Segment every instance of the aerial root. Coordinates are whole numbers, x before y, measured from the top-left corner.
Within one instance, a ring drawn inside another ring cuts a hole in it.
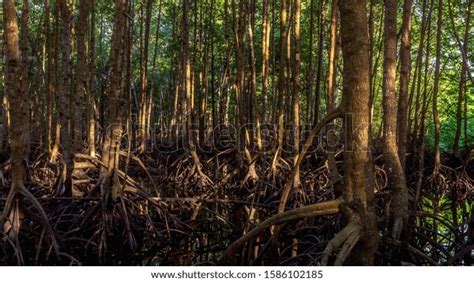
[[[194,173],[197,173],[200,179],[203,186],[208,186],[213,185],[213,181],[202,171],[202,165],[197,154],[195,150],[191,150],[191,154],[194,164],[190,174],[191,177]]]
[[[246,184],[249,180],[254,183],[257,179],[258,181],[258,176],[256,172],[256,168],[255,166],[258,156],[256,156],[251,160],[247,170],[247,172],[242,182],[242,186]]]
[[[323,253],[321,261],[321,265],[327,266],[331,254],[335,253],[340,246],[342,248],[337,255],[334,264],[338,266],[342,265],[354,246],[356,245],[359,240],[362,233],[362,229],[360,225],[354,222],[351,222],[330,240]]]
[[[51,243],[54,250],[57,255],[59,252],[59,246],[56,239],[53,229],[50,224],[49,218],[41,205],[31,192],[26,189],[23,185],[17,185],[12,187],[8,195],[3,211],[3,218],[0,218],[2,224],[8,219],[11,212],[15,212],[16,216],[18,216],[18,206],[13,208],[17,209],[12,211],[12,206],[14,205],[14,201],[17,195],[20,194],[24,196],[33,206],[37,211],[42,219],[41,223],[50,236]],[[14,230],[15,234],[13,235],[17,238],[19,230],[19,226],[16,226],[17,230]],[[15,225],[19,222],[14,222]]]

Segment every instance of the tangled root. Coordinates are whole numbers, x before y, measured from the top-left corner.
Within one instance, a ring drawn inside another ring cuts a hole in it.
[[[355,222],[350,222],[347,226],[334,236],[334,238],[330,240],[323,253],[321,261],[321,265],[327,266],[330,256],[337,251],[338,247],[342,247],[338,253],[334,262],[334,265],[341,266],[344,262],[354,246],[356,245],[360,238],[362,233],[362,228],[360,224]]]

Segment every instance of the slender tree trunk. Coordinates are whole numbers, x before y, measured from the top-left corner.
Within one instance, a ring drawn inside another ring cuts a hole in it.
[[[147,87],[148,56],[151,19],[152,4],[152,0],[147,0],[146,5],[145,29],[142,58],[140,74],[140,99],[139,122],[139,151],[143,153],[145,150],[146,140],[148,139],[147,128],[147,106],[148,102]]]
[[[88,92],[88,78],[86,74],[87,60],[87,55],[86,32],[88,26],[89,10],[90,0],[81,0],[80,4],[79,15],[77,22],[77,53],[76,74],[74,102],[73,136],[73,147],[75,152],[80,151],[83,141],[83,118],[82,114],[83,110],[83,102]]]
[[[314,20],[314,0],[310,0],[309,31],[309,44],[308,53],[307,71],[306,94],[306,123],[310,125],[313,121],[312,115],[313,109],[313,96],[312,98],[313,92],[313,56]]]
[[[318,61],[316,73],[316,94],[315,101],[314,120],[314,124],[317,124],[319,120],[320,109],[321,103],[321,89],[322,71],[323,61],[324,39],[324,25],[325,19],[324,4],[325,0],[320,0],[320,3],[318,19],[319,28],[318,35]]]
[[[438,96],[440,76],[441,56],[441,43],[442,27],[443,19],[442,21],[443,9],[443,0],[438,0],[437,28],[436,37],[436,44],[435,67],[435,73],[433,91],[433,105],[432,109],[433,113],[434,129],[435,136],[434,145],[435,154],[434,175],[438,175],[441,165],[440,139],[440,124],[438,112]]]
[[[330,41],[328,55],[327,91],[327,106],[328,112],[332,112],[335,108],[336,84],[337,62],[338,56],[337,31],[338,13],[337,4],[338,0],[332,0],[331,18],[330,35]],[[335,157],[335,153],[336,137],[335,133],[334,122],[332,121],[328,123],[327,132],[327,141],[328,167],[331,181],[334,182],[341,178],[337,168]]]
[[[294,182],[293,186],[298,187],[301,185],[300,180],[300,172],[299,166],[296,162],[299,153],[300,147],[300,99],[301,85],[300,78],[301,56],[301,38],[300,31],[301,9],[301,0],[295,0],[294,5],[294,30],[294,39],[295,45],[293,50],[294,54],[293,71],[293,95],[292,100],[293,122],[293,145],[295,158],[293,163],[297,166],[296,169],[296,173]]]
[[[240,1],[238,8],[235,0],[232,0],[232,17],[234,38],[234,42],[236,66],[236,97],[235,101],[236,107],[236,127],[238,136],[237,147],[237,158],[242,169],[243,166],[246,140],[246,116],[247,111],[245,100],[246,93],[245,84],[245,41],[246,13],[246,8],[245,1]]]
[[[108,87],[106,89],[108,110],[102,152],[102,160],[106,168],[101,170],[100,180],[101,194],[104,206],[108,205],[109,201],[117,199],[120,193],[121,185],[118,179],[117,171],[119,167],[119,163],[120,143],[122,135],[122,126],[121,111],[124,98],[122,93],[123,87],[123,63],[126,14],[126,0],[114,0],[114,15],[111,45],[109,62],[110,66],[109,79]]]
[[[54,117],[53,121],[54,127],[54,143],[51,150],[50,155],[50,160],[55,161],[57,157],[59,151],[59,147],[61,142],[61,122],[59,116],[60,103],[59,102],[60,90],[60,86],[59,65],[60,67],[59,56],[60,51],[59,44],[60,23],[59,14],[59,5],[57,0],[54,7],[54,28],[53,32],[54,34],[53,38],[52,63],[53,79],[52,88],[54,93],[53,98],[54,103],[54,107],[57,113]]]
[[[189,54],[189,0],[183,0],[183,5],[182,12],[183,10],[182,23],[182,51],[181,58],[182,72],[183,100],[184,98],[183,107],[183,116],[185,119],[186,128],[185,133],[187,140],[188,149],[190,153],[194,163],[193,171],[197,173],[203,184],[208,184],[212,181],[202,172],[201,163],[197,154],[195,142],[195,137],[192,130],[192,126],[194,106],[192,88],[191,68]]]
[[[264,124],[267,120],[268,102],[268,81],[270,70],[270,38],[271,24],[269,18],[270,14],[269,13],[269,0],[263,0],[263,15],[262,28],[263,32],[262,45],[262,61],[263,59],[262,66],[262,111],[261,120]]]
[[[58,5],[61,18],[61,33],[62,69],[59,73],[59,80],[58,84],[59,90],[59,118],[61,130],[61,140],[63,160],[64,162],[56,192],[57,195],[72,196],[72,181],[73,159],[72,143],[71,120],[71,114],[72,110],[69,105],[72,99],[71,87],[72,73],[71,74],[72,69],[71,54],[72,50],[71,27],[72,24],[71,13],[66,0],[58,0]]]
[[[245,151],[246,157],[249,163],[248,174],[253,181],[257,178],[257,175],[255,166],[256,162],[252,159],[251,149],[254,143],[254,135],[255,129],[259,132],[259,128],[255,128],[256,121],[259,120],[258,114],[256,117],[255,110],[255,104],[257,92],[257,81],[256,64],[254,42],[255,14],[255,0],[250,0],[248,4],[248,12],[249,10],[248,21],[249,47],[249,74],[250,92],[247,98],[247,111],[248,113],[245,127],[246,129],[246,147]],[[258,121],[257,127],[259,123]]]
[[[463,115],[463,111],[462,106],[467,96],[466,93],[466,74],[468,71],[467,67],[464,62],[461,67],[460,80],[459,85],[457,106],[456,117],[456,131],[453,144],[453,153],[456,157],[460,157],[459,148],[459,143],[461,136],[461,132]],[[470,32],[470,26],[471,10],[473,1],[469,0],[467,6],[466,16],[465,23],[465,29],[464,36],[462,44],[463,53],[466,54],[468,53],[469,36]],[[453,16],[451,12],[450,14],[452,23],[453,23],[453,29],[455,29]],[[467,143],[467,140],[464,141]]]
[[[397,14],[397,7],[396,0],[385,0],[384,43],[384,66],[383,87],[384,91],[383,100],[384,120],[383,118],[384,141],[383,151],[385,163],[387,166],[389,182],[393,190],[393,198],[391,204],[391,210],[393,213],[393,220],[392,237],[396,239],[400,237],[401,232],[408,209],[408,193],[406,185],[405,178],[398,154],[397,141],[397,122],[396,103],[397,99],[396,94],[396,74],[397,28],[396,24]]]
[[[51,75],[52,69],[52,53],[50,23],[50,11],[51,9],[50,4],[50,0],[45,0],[44,6],[45,12],[44,28],[45,32],[45,50],[44,54],[45,58],[47,57],[46,72],[46,109],[46,120],[47,118],[46,127],[46,147],[49,153],[51,152],[52,138],[52,132],[53,124],[52,120],[53,100],[53,88]]]
[[[156,18],[155,44],[154,47],[152,65],[151,73],[154,77],[156,74],[159,78],[159,75],[157,75],[157,62],[158,50],[160,35],[160,29],[162,10],[162,0],[160,0],[159,3],[158,8],[158,12]],[[152,79],[150,87],[150,99],[153,100],[154,94],[155,84],[157,84],[158,90],[159,93],[160,91],[160,83],[156,83],[156,79]],[[163,105],[163,99],[160,99],[161,104]],[[151,108],[148,110],[150,111],[153,109]],[[150,126],[147,128],[151,129]],[[163,109],[163,107],[160,108]]]
[[[96,20],[95,4],[95,0],[91,0],[90,11],[91,16],[90,17],[89,54],[89,63],[88,68],[89,74],[88,83],[89,89],[87,95],[87,122],[88,130],[87,128],[88,144],[88,151],[90,156],[95,157],[96,153],[95,136],[96,114],[95,94],[94,96],[95,90],[94,84],[95,72],[95,24]]]
[[[408,98],[408,93],[411,62],[411,20],[412,0],[405,0],[403,6],[403,17],[401,29],[401,35],[400,62],[401,66],[400,73],[400,83],[397,118],[397,131],[398,153],[403,171],[405,169],[407,145],[407,120]]]
[[[281,155],[283,149],[285,138],[285,98],[287,83],[286,75],[285,72],[287,64],[287,46],[287,30],[288,32],[287,14],[288,0],[281,0],[280,7],[280,57],[279,64],[278,87],[277,110],[277,114],[276,118],[278,123],[277,128],[276,134],[277,140],[277,147],[272,167],[272,170],[275,174],[277,167],[277,163]]]

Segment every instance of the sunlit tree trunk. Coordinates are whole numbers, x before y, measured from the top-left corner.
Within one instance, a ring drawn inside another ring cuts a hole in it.
[[[3,0],[3,20],[5,47],[4,92],[10,107],[10,124],[9,129],[11,164],[11,180],[10,191],[4,207],[4,214],[9,217],[8,225],[11,229],[4,225],[3,231],[6,233],[11,230],[10,237],[16,238],[20,229],[21,219],[18,199],[14,200],[16,194],[24,190],[25,166],[27,160],[29,133],[29,109],[27,93],[24,86],[25,78],[22,63],[21,58],[18,22],[16,14],[15,1],[11,0]],[[28,0],[22,3],[27,5],[28,5]],[[10,212],[12,205],[15,208]]]
[[[122,135],[122,126],[121,111],[124,98],[122,93],[123,89],[123,65],[125,26],[126,17],[125,13],[126,9],[126,5],[125,0],[114,0],[114,19],[109,62],[110,66],[109,83],[106,90],[108,110],[102,151],[102,161],[106,167],[101,170],[100,180],[101,194],[104,204],[108,204],[110,200],[114,200],[118,197],[121,190],[121,185],[118,178],[120,143]]]
[[[262,45],[262,61],[263,59],[262,66],[262,109],[261,122],[267,122],[268,100],[268,90],[270,66],[270,36],[271,24],[269,18],[270,14],[269,13],[270,4],[269,6],[269,0],[264,0],[262,6],[263,4],[263,15],[262,28],[263,32]]]
[[[298,156],[300,148],[300,101],[301,83],[300,79],[301,57],[301,37],[300,33],[301,19],[301,0],[295,0],[293,9],[294,11],[293,18],[294,16],[294,30],[293,28],[294,36],[294,40],[295,44],[293,52],[294,52],[293,73],[293,93],[292,101],[293,123],[293,141],[294,155]],[[297,187],[301,185],[300,180],[300,169],[296,162],[297,156],[294,160],[295,165],[297,165],[296,170],[297,170],[293,186]]]
[[[90,15],[90,19],[89,50],[89,57],[88,72],[89,70],[88,85],[89,89],[87,93],[87,127],[88,151],[90,156],[95,157],[96,153],[95,134],[96,118],[95,91],[94,83],[95,73],[95,27],[96,17],[95,0],[91,0]]]
[[[362,0],[347,0],[338,2],[341,18],[341,37],[344,66],[343,71],[343,100],[342,105],[346,116],[344,120],[345,136],[345,166],[344,181],[345,187],[343,198],[349,209],[343,212],[348,223],[353,221],[356,228],[362,228],[359,240],[350,254],[348,264],[372,265],[374,261],[374,256],[378,243],[378,234],[376,225],[373,183],[373,162],[369,145],[370,132],[369,127],[370,114],[369,107],[369,73],[369,52],[368,27],[366,12],[366,2]]]
[[[398,154],[397,141],[397,116],[396,107],[397,103],[396,90],[396,74],[397,32],[397,27],[396,23],[397,15],[397,7],[396,0],[385,0],[384,43],[384,64],[383,87],[383,103],[384,117],[383,122],[384,140],[383,153],[385,162],[387,166],[389,182],[393,192],[393,198],[391,204],[391,210],[393,214],[393,220],[392,237],[398,239],[400,235],[408,210],[408,193],[406,185],[405,178]]]

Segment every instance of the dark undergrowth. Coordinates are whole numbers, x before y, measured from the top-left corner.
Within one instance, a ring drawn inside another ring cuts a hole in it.
[[[199,175],[193,171],[193,161],[185,150],[169,152],[161,150],[136,157],[123,153],[120,178],[123,188],[117,200],[104,203],[96,184],[101,164],[98,160],[84,155],[77,155],[75,159],[77,168],[74,172],[74,197],[54,197],[55,183],[59,170],[59,162],[49,162],[48,155],[34,149],[31,153],[26,185],[46,211],[47,219],[41,217],[35,207],[26,198],[18,197],[15,201],[21,226],[18,230],[8,225],[13,219],[7,220],[0,237],[0,264],[5,265],[215,265],[229,244],[263,220],[277,213],[281,191],[289,177],[291,160],[288,156],[280,162],[277,174],[271,172],[272,154],[259,154],[256,163],[258,179],[242,183],[243,175],[238,167],[232,147],[200,152],[204,172],[213,181],[204,185]],[[411,214],[400,241],[393,241],[389,235],[389,219],[390,187],[387,187],[387,175],[380,152],[375,152],[375,183],[380,243],[376,259],[377,265],[470,265],[473,261],[473,220],[474,163],[468,159],[460,160],[448,155],[444,156],[441,177],[435,181],[431,177],[433,166],[432,154],[426,153],[420,195],[415,203],[418,178],[416,160],[409,154],[407,161],[406,176],[410,194]],[[310,218],[284,223],[279,234],[277,247],[272,243],[270,229],[253,239],[239,252],[238,263],[244,265],[318,265],[326,243],[345,225],[340,215]],[[293,192],[288,203],[288,208],[334,199],[338,188],[330,183],[324,151],[307,155],[302,164],[302,188]],[[10,168],[8,156],[3,155],[1,164],[0,208],[4,205],[9,189]],[[344,172],[342,155],[339,151],[337,157],[339,172]]]

